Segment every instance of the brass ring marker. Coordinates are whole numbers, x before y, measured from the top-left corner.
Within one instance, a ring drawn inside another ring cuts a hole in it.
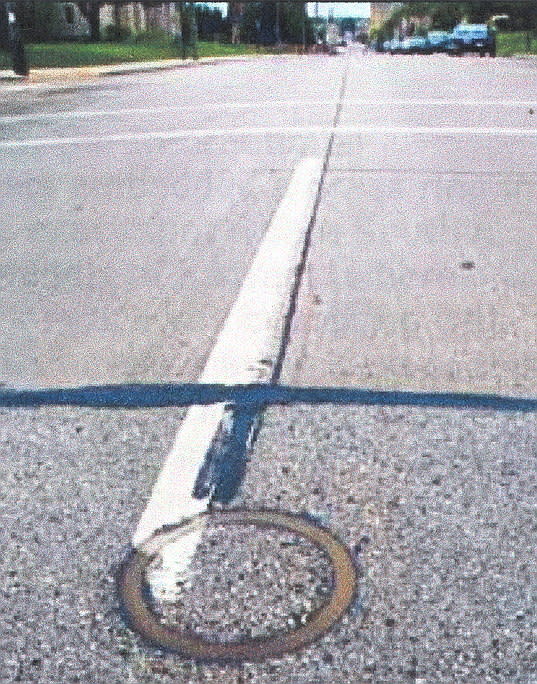
[[[356,569],[348,548],[330,532],[304,516],[268,510],[223,510],[202,513],[181,523],[163,528],[132,552],[122,566],[118,581],[118,588],[123,607],[131,627],[155,646],[173,651],[185,657],[203,661],[259,661],[297,650],[311,643],[329,630],[343,615],[354,599],[357,583]],[[157,554],[164,546],[177,540],[197,527],[211,521],[221,525],[252,525],[262,528],[274,528],[293,533],[311,542],[327,555],[331,563],[333,576],[332,589],[326,601],[317,609],[308,614],[308,621],[295,629],[267,637],[256,637],[221,643],[208,640],[195,632],[185,632],[163,624],[148,605],[146,588],[145,571]]]

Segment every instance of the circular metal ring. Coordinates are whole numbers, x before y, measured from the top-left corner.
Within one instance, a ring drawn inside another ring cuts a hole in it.
[[[354,600],[357,583],[357,572],[350,553],[346,546],[330,532],[305,516],[269,510],[235,510],[205,512],[176,525],[166,526],[133,551],[123,564],[119,573],[118,588],[122,606],[131,627],[153,645],[199,661],[221,661],[226,662],[259,661],[297,650],[311,643],[329,630],[342,616]],[[263,528],[274,528],[293,533],[306,539],[325,553],[330,561],[332,569],[332,589],[325,602],[317,609],[308,614],[308,621],[292,630],[266,637],[255,637],[222,643],[211,641],[193,631],[185,632],[163,624],[148,604],[145,571],[160,550],[167,544],[175,541],[195,528],[210,521],[220,525],[252,525]]]

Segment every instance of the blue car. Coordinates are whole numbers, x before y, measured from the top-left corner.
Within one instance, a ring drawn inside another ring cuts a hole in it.
[[[447,52],[447,47],[450,41],[451,35],[448,31],[429,31],[427,37],[429,42],[430,48],[432,52]]]
[[[431,54],[430,44],[426,38],[418,36],[410,37],[403,40],[401,46],[401,53],[411,55],[416,54]]]
[[[392,55],[401,53],[402,51],[402,41],[396,38],[395,38],[390,41],[390,52]]]
[[[488,52],[491,57],[496,57],[496,40],[495,33],[485,24],[459,24],[454,29],[446,49],[452,54],[461,55],[467,52],[478,52],[482,57]]]

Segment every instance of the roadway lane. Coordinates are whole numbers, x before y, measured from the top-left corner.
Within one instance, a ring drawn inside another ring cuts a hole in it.
[[[300,309],[284,374],[289,383],[433,391],[470,391],[528,394],[535,390],[534,370],[537,366],[535,311],[537,237],[532,227],[537,223],[537,139],[523,137],[524,131],[535,130],[535,80],[527,79],[523,88],[508,62],[500,63],[494,72],[492,61],[406,58],[382,60],[381,83],[373,66],[352,69],[339,126],[377,126],[376,130],[357,136],[337,135],[316,227]],[[381,95],[382,106],[368,107],[352,103],[362,93]],[[500,132],[482,136],[481,130],[498,128],[522,132],[512,136]],[[389,104],[404,96],[406,104]],[[397,128],[383,133],[382,126]]]
[[[427,134],[414,127],[535,127],[529,105],[484,104],[483,100],[516,101],[535,98],[535,78],[509,62],[381,57],[354,61],[349,77],[340,125],[408,128],[406,133],[365,132],[355,137],[337,132],[282,377],[283,385],[356,386],[364,389],[475,392],[535,396],[536,340],[535,294],[537,282],[536,202],[537,144],[536,139],[455,132]],[[536,543],[535,497],[537,493],[535,416],[507,412],[389,407],[290,407],[268,409],[237,504],[310,512],[325,522],[353,549],[362,576],[356,604],[337,629],[301,654],[273,661],[273,672],[254,667],[244,669],[258,682],[534,682],[537,672],[535,645],[537,578],[532,556]],[[379,98],[384,104],[373,107],[356,104],[362,98]],[[427,105],[428,99],[450,102]],[[457,97],[474,104],[452,102]]]
[[[272,661],[271,667],[246,666],[242,674],[260,682],[397,681],[529,682],[536,676],[533,606],[537,583],[530,552],[535,546],[535,421],[533,416],[492,412],[375,407],[297,407],[269,408],[236,505],[308,512],[318,516],[354,550],[362,577],[356,605],[337,629],[302,654]],[[366,133],[353,137],[337,132],[282,378],[284,384],[339,386],[426,391],[467,391],[535,395],[535,200],[536,146],[534,140],[455,133],[428,135],[419,131],[413,134]],[[529,105],[503,103],[534,98],[533,80],[520,89],[519,67],[506,62],[397,59],[356,60],[350,72],[340,126],[455,127],[533,127]],[[359,99],[380,99],[383,105],[360,105]],[[425,105],[424,100],[451,100],[443,105]],[[457,97],[474,103],[461,105],[451,101]],[[482,103],[502,98],[502,105]]]
[[[0,678],[32,682],[188,682],[314,684],[329,682],[531,682],[537,675],[534,640],[536,580],[532,552],[535,545],[535,421],[531,414],[387,407],[292,406],[268,408],[238,496],[231,504],[307,512],[328,525],[353,551],[361,577],[356,602],[338,627],[306,651],[262,663],[226,666],[196,664],[149,648],[123,626],[113,590],[114,566],[122,557],[183,412],[179,410],[125,412],[51,408],[2,411],[3,513],[9,524],[1,631],[9,654]],[[382,56],[271,61],[121,79],[121,85],[51,96],[51,107],[90,108],[169,105],[185,93],[192,103],[321,97],[327,106],[248,111],[249,125],[322,125],[323,133],[250,138],[92,147],[93,152],[61,147],[2,150],[10,180],[25,178],[35,162],[39,204],[12,194],[9,201],[42,221],[51,201],[55,237],[45,236],[37,248],[38,260],[25,255],[30,235],[10,232],[18,261],[8,265],[13,345],[31,340],[27,314],[31,268],[61,244],[66,266],[44,264],[33,277],[47,286],[55,318],[41,323],[43,371],[12,353],[9,381],[49,384],[102,380],[194,378],[237,291],[254,250],[299,158],[325,149],[342,72],[350,66],[340,126],[506,126],[529,130],[523,105],[488,107],[473,104],[425,107],[421,100],[532,100],[531,70],[506,60],[392,59]],[[535,138],[446,134],[391,134],[340,130],[336,135],[282,377],[282,384],[477,391],[535,394],[534,239],[536,150]],[[314,598],[300,599],[300,585],[309,581],[299,545],[282,539],[287,555],[271,545],[241,570],[247,579],[271,571],[254,602],[267,624],[277,624],[294,603],[287,624],[295,625]],[[253,618],[237,596],[240,539],[221,534],[211,541],[221,566],[202,580],[205,593],[188,615],[223,636]],[[90,208],[84,250],[102,265],[97,272],[77,260],[76,221],[60,210],[63,197],[72,203],[81,182]],[[83,303],[80,315],[62,316],[83,298],[74,291],[98,287],[97,300],[109,304],[118,286],[125,296],[123,325]],[[170,115],[164,126],[238,125],[237,111]],[[25,95],[5,109],[5,115],[45,112],[47,99]],[[86,319],[113,331],[97,345],[75,329]],[[90,120],[54,124],[55,135],[72,136],[91,132]],[[148,304],[141,296],[140,277],[162,322],[147,332]],[[194,285],[173,272],[179,257],[187,260],[189,274],[204,269]],[[45,126],[29,121],[21,137],[49,135]],[[158,226],[144,237],[146,209],[157,213]],[[231,239],[220,232],[225,217],[238,226]],[[187,340],[188,360],[178,354],[178,331]],[[116,119],[96,124],[108,135],[115,130]],[[56,169],[66,158],[75,180]],[[19,304],[15,274],[24,273]],[[174,179],[162,198],[162,177]],[[181,150],[183,174],[172,164]],[[97,179],[96,185],[81,170],[84,163]],[[163,291],[171,303],[168,315],[162,302]],[[109,191],[109,182],[129,189]],[[176,205],[187,215],[169,215]],[[12,223],[20,215],[8,205]]]
[[[340,85],[341,65],[325,61],[326,69],[309,68],[305,79],[298,60],[260,61],[180,70],[167,75],[127,77],[118,86],[53,92],[48,96],[30,91],[6,97],[2,108],[4,117],[22,116],[20,102],[24,103],[24,119],[1,122],[4,140],[29,142],[52,138],[97,138],[86,144],[1,149],[3,198],[1,252],[4,329],[1,344],[0,381],[9,386],[57,386],[107,382],[195,380],[239,288],[261,238],[285,190],[296,162],[309,155],[323,156],[329,134],[326,130],[311,136],[233,135],[238,129],[331,124],[335,108],[332,97]],[[146,133],[189,130],[193,128],[217,131],[217,137],[108,142],[107,137],[120,133]],[[150,113],[107,115],[108,111],[176,106],[180,103],[192,107],[161,115]],[[67,113],[76,110],[101,112],[95,117],[57,118],[41,114]],[[234,103],[240,83],[244,86],[237,104],[257,105],[247,109],[219,108],[218,103]],[[299,99],[322,94],[325,103],[313,109]],[[271,106],[270,101],[294,98],[297,106]],[[297,83],[290,91],[289,79]]]
[[[2,379],[4,386],[51,387],[108,382],[195,381],[298,162],[308,155],[323,156],[330,130],[317,134],[303,136],[271,134],[248,137],[110,143],[0,148],[3,195],[1,269],[3,322],[1,343]],[[0,411],[2,547],[2,616],[0,624],[4,654],[0,667],[1,681],[48,682],[116,682],[152,680],[154,668],[120,619],[113,574],[124,555],[185,411],[173,409],[135,412],[45,408]],[[290,101],[298,95],[322,96],[328,102],[310,113],[309,101],[295,108],[265,105],[247,112],[248,124],[260,127],[318,125],[330,127],[336,109],[331,95],[338,90],[343,71],[340,61],[276,61],[229,64],[164,74],[104,80],[96,87],[8,93],[2,100],[2,140],[26,142],[49,136],[108,136],[122,129],[133,132],[222,126],[233,130],[246,122],[239,111],[203,106],[232,102],[254,104],[257,97]],[[200,109],[158,121],[152,116],[100,116],[85,120],[28,116],[70,111],[175,106],[185,98]],[[13,124],[12,116],[27,117]]]
[[[463,411],[385,407],[297,406],[267,410],[262,432],[249,461],[248,470],[237,505],[307,512],[322,521],[352,549],[359,569],[359,591],[351,611],[331,633],[297,655],[271,661],[272,670],[253,666],[246,668],[256,682],[387,682],[533,682],[537,671],[535,647],[537,576],[533,559],[537,533],[535,506],[537,492],[535,416],[470,410]],[[283,603],[276,597],[266,601],[275,613]]]

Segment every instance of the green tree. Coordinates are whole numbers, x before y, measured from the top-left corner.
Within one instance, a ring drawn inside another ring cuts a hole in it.
[[[463,20],[473,23],[487,23],[494,15],[509,14],[508,26],[512,30],[524,30],[536,27],[537,3],[533,2],[519,2],[480,0],[473,0],[469,2],[408,2],[394,12],[389,20],[392,24],[404,18],[414,17],[431,19],[433,28],[450,29]]]
[[[356,19],[349,17],[345,17],[338,20],[342,33],[350,32],[354,33],[356,29]]]
[[[205,40],[215,40],[215,36],[221,35],[225,28],[222,13],[219,9],[210,7],[206,5],[195,5],[196,17],[196,22],[200,39]]]
[[[177,2],[176,7],[180,22],[180,32],[178,36],[182,52],[182,58],[186,60],[189,50],[193,59],[198,59],[198,31],[196,19],[196,11],[193,2]]]
[[[0,0],[0,49],[7,50],[9,49],[9,34],[8,29],[7,8],[6,4],[4,0]]]
[[[244,42],[255,43],[274,44],[277,40],[276,24],[277,14],[276,2],[249,2],[246,7],[243,17],[243,21],[241,29],[241,37]],[[305,2],[279,2],[279,20],[280,38],[284,43],[301,44],[305,36],[306,44],[312,44],[314,39],[313,21],[305,15]]]
[[[45,3],[39,2],[35,4],[34,25],[32,35],[32,39],[37,42],[44,42],[58,38],[58,30],[60,22],[60,6],[56,3]]]

